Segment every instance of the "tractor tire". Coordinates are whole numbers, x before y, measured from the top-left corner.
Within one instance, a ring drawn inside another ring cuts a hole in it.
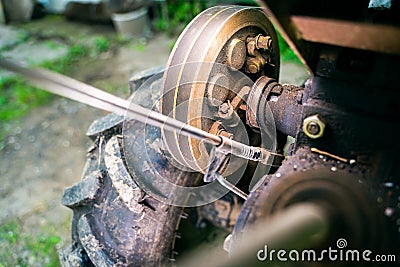
[[[124,118],[113,113],[105,117],[95,121],[88,130],[87,135],[94,141],[94,145],[88,151],[86,165],[84,169],[81,181],[65,190],[62,199],[62,204],[72,209],[73,213],[71,228],[72,244],[60,253],[60,261],[63,266],[165,266],[170,262],[174,261],[174,245],[179,223],[182,216],[183,208],[163,203],[148,195],[138,187],[133,178],[135,174],[129,171],[126,165],[122,145],[122,133]],[[161,138],[160,130],[146,136],[140,123],[131,122],[132,135],[134,139],[133,146],[134,156],[141,157],[144,150],[150,150],[151,161],[160,163],[163,167],[163,175],[172,183],[183,186],[190,186],[195,184],[200,174],[185,172],[174,167],[168,160],[159,148],[148,145],[156,138]],[[159,87],[152,86],[144,93],[140,94],[142,103],[148,103],[149,99],[160,93]],[[131,88],[139,85],[131,83]]]

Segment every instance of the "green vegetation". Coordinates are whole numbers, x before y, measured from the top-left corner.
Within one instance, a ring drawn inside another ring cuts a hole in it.
[[[22,80],[13,76],[13,77],[1,79],[0,82],[0,120],[4,122],[16,118],[20,117],[26,113],[30,108],[35,107],[46,102],[50,98],[50,94],[42,90],[38,90],[38,89],[28,84]]]
[[[27,40],[29,39],[29,34],[28,36],[27,32],[23,31],[19,31],[18,34],[17,40],[18,38],[17,44],[19,44],[23,43]]]
[[[282,61],[295,63],[300,64],[302,64],[300,60],[294,52],[288,45],[282,36],[278,31],[277,33],[280,51],[281,59]]]
[[[51,94],[43,90],[39,90],[35,87],[30,85],[16,76],[11,76],[13,77],[0,78],[0,121],[2,122],[0,125],[0,142],[8,133],[5,127],[5,122],[17,119],[21,117],[26,114],[29,110],[33,108],[41,105],[46,102],[51,98]]]
[[[0,121],[5,122],[20,118],[33,108],[41,105],[47,102],[52,96],[52,95],[31,85],[18,76],[11,76],[7,77],[0,77]],[[71,45],[65,56],[60,59],[53,61],[48,61],[43,63],[39,66],[56,72],[68,75],[71,71],[72,66],[79,60],[89,55],[93,55],[94,57],[109,50],[111,46],[111,42],[104,36],[96,36],[90,45],[77,44]],[[50,40],[46,42],[50,50],[58,44]],[[21,35],[21,42],[25,41],[30,37],[24,32]],[[3,126],[0,126],[0,141],[5,134]]]
[[[180,33],[184,28],[193,18],[207,7],[205,1],[199,0],[194,0],[190,1],[184,0],[168,0],[167,3],[168,18],[165,15],[158,19],[156,23],[156,28],[161,31],[165,31],[172,35]]]
[[[161,31],[166,31],[171,34],[175,34],[180,33],[189,22],[198,14],[204,10],[212,5],[212,1],[207,2],[203,0],[167,0],[167,9],[168,17],[164,14],[156,23],[157,29]],[[255,6],[257,5],[256,1],[252,0],[238,0],[237,3],[241,5]],[[235,1],[231,1],[232,4],[235,4]]]
[[[135,45],[135,49],[139,52],[143,51],[145,49],[146,45],[145,43],[140,43],[142,42],[138,43]]]
[[[41,67],[60,73],[64,74],[68,74],[69,73],[71,69],[70,69],[74,62],[75,62],[82,57],[84,57],[87,53],[87,48],[82,45],[78,44],[76,44],[71,46],[68,50],[67,55],[62,58],[54,61],[50,61],[42,63]]]
[[[207,8],[206,1],[198,0],[187,1],[185,0],[168,0],[167,5],[168,17],[162,16],[156,22],[156,28],[160,31],[164,31],[172,35],[179,34],[194,17],[202,11]],[[299,59],[285,41],[280,33],[278,31],[278,40],[280,48],[281,58],[283,61],[287,61],[295,63],[302,64]],[[257,5],[255,1],[249,0],[240,1],[241,4],[249,5]],[[171,51],[174,44],[174,42],[171,46]]]
[[[16,222],[8,222],[0,226],[0,267],[13,266],[19,266],[23,267],[28,266],[46,266],[48,267],[59,266],[58,253],[57,255],[56,245],[60,242],[60,238],[58,236],[49,233],[49,229],[46,229],[46,234],[40,234],[36,236],[30,236],[27,234],[23,234],[20,225]]]
[[[31,109],[46,103],[53,96],[45,91],[39,89],[26,82],[18,76],[10,76],[8,77],[0,77],[0,121],[5,122],[20,118],[24,115]],[[68,74],[73,63],[82,57],[86,55],[86,48],[81,45],[72,45],[69,49],[65,57],[55,61],[51,61],[41,64],[41,67],[61,73]],[[4,128],[0,126],[0,141],[6,133]]]
[[[108,51],[110,48],[110,42],[106,37],[102,36],[98,36],[93,39],[93,47],[94,51],[98,54]]]

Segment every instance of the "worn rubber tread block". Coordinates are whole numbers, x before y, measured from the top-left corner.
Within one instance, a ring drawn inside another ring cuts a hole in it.
[[[131,77],[129,82],[130,90],[131,94],[137,90],[142,84],[155,75],[159,75],[163,74],[165,67],[163,66],[159,66],[157,67],[156,67],[139,72],[135,74]]]
[[[105,162],[108,174],[111,180],[113,186],[118,194],[120,199],[131,211],[136,212],[141,212],[143,209],[143,205],[139,204],[140,201],[144,195],[138,186],[136,185],[131,176],[126,168],[122,158],[121,147],[117,137],[113,136],[108,142],[105,149]]]
[[[95,199],[98,191],[99,191],[101,185],[102,175],[100,171],[94,171],[87,176],[80,182],[70,187],[65,189],[63,195],[62,200],[62,204],[68,207],[72,207],[81,206]]]
[[[59,258],[60,262],[63,267],[84,267],[93,266],[84,258],[88,258],[82,248],[75,248],[71,245],[64,249],[65,250],[59,252]]]
[[[124,121],[124,117],[113,113],[111,113],[101,118],[94,121],[89,128],[86,134],[89,137],[94,140],[95,139],[99,136],[109,137],[116,133],[121,131],[122,125]]]
[[[102,250],[102,246],[100,242],[92,231],[90,222],[86,215],[83,215],[78,222],[79,234],[79,238],[82,245],[93,264],[98,267],[106,267],[113,266],[116,264],[108,259],[106,255]]]
[[[137,202],[135,210],[128,206],[120,197],[121,193],[112,185],[112,182],[108,175],[103,193],[95,202],[91,211],[91,215],[94,219],[90,221],[91,229],[104,249],[109,258],[125,266],[159,266],[165,261],[171,247],[172,238],[175,228],[174,219],[178,215],[171,215],[167,206],[149,197],[145,197],[143,201]],[[174,208],[170,210],[175,214],[180,209]],[[78,232],[81,228],[78,224]]]

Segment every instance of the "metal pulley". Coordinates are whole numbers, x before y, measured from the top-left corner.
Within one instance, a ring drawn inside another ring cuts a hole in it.
[[[164,76],[162,101],[161,110],[163,114],[210,133],[227,137],[242,143],[254,145],[260,145],[252,143],[257,133],[247,130],[245,117],[247,96],[255,80],[264,75],[277,79],[279,74],[279,49],[275,31],[267,16],[259,9],[235,6],[219,6],[208,9],[196,17],[186,28],[179,38],[170,56]],[[174,159],[179,163],[194,170],[205,173],[209,163],[210,148],[200,140],[181,135],[178,131],[168,132],[164,130],[163,135],[168,150]],[[232,164],[228,173],[234,172],[241,164]]]

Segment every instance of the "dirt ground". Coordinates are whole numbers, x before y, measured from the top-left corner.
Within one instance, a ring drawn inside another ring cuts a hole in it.
[[[33,110],[21,120],[12,123],[8,126],[11,130],[12,134],[6,137],[3,148],[0,152],[0,223],[13,219],[19,221],[27,232],[34,233],[51,229],[62,238],[64,244],[69,243],[69,232],[71,211],[60,204],[63,189],[81,180],[81,172],[84,166],[86,149],[90,147],[91,141],[84,135],[93,120],[106,113],[56,96],[49,104]],[[103,89],[118,88],[117,93],[121,96],[127,97],[127,88],[129,79],[135,72],[156,66],[164,65],[167,61],[173,39],[163,34],[157,34],[141,44],[144,49],[138,49],[137,44],[129,44],[115,47],[95,58],[78,64],[72,68],[72,77]],[[49,25],[45,18],[34,22],[24,28],[39,34],[61,40],[68,40],[69,45],[83,36],[89,36],[101,33],[108,35],[115,34],[112,25],[91,25],[58,19]],[[283,78],[285,82],[301,83],[306,75],[304,69],[296,65],[288,64]]]

